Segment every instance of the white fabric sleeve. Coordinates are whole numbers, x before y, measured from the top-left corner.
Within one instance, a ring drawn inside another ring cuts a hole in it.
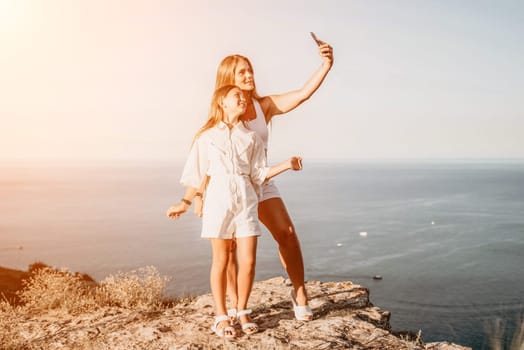
[[[251,157],[250,163],[251,167],[251,178],[253,183],[260,186],[265,180],[270,169],[267,165],[265,150],[263,141],[257,134],[253,134],[254,136],[254,144],[253,151]]]
[[[209,162],[207,152],[207,147],[205,142],[205,138],[201,135],[194,141],[184,167],[180,181],[181,184],[186,187],[200,188],[209,166]]]

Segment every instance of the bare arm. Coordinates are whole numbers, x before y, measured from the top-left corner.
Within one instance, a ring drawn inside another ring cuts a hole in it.
[[[182,214],[186,212],[190,205],[185,202],[186,201],[191,202],[193,199],[195,195],[198,190],[197,188],[189,187],[188,186],[182,200],[177,204],[171,206],[167,211],[167,216],[172,219],[177,219]]]
[[[206,190],[210,177],[206,175],[197,193],[199,194],[194,197],[194,202],[193,200],[194,206],[194,211],[197,216],[202,217],[203,213],[203,196]]]
[[[266,122],[269,123],[273,116],[286,113],[294,109],[312,96],[314,92],[318,89],[324,80],[331,68],[333,63],[333,52],[331,46],[328,44],[323,42],[319,47],[319,53],[323,60],[321,65],[309,79],[301,89],[291,91],[287,93],[276,95],[270,95],[261,99],[260,103],[266,117]]]
[[[200,188],[187,187],[182,200],[177,204],[171,206],[167,212],[167,216],[172,219],[178,219],[182,214],[186,212],[190,205],[185,202],[184,200],[191,202],[195,201],[195,212],[198,216],[202,217],[202,207],[203,205],[201,196],[196,196],[197,193],[203,194],[205,191],[209,181],[210,177],[206,176],[202,182]],[[264,180],[268,180],[288,170],[302,170],[302,157],[293,157],[270,168]]]
[[[266,176],[266,180],[268,180],[280,174],[285,171],[290,170],[301,170],[302,168],[302,158],[298,157],[293,157],[289,159],[274,166],[271,166]]]

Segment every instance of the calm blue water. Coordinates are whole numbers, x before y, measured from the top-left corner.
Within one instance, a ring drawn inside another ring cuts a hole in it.
[[[505,319],[508,338],[524,308],[524,162],[456,162],[306,164],[303,173],[283,173],[277,181],[301,239],[306,265],[306,278],[317,280],[351,280],[370,288],[372,303],[392,312],[392,325],[395,330],[421,330],[425,341],[447,340],[481,349],[488,349],[484,328],[497,318]],[[144,164],[139,165],[86,166],[0,166],[0,265],[24,269],[31,263],[39,260],[55,266],[86,272],[99,280],[120,270],[125,271],[147,265],[156,265],[161,273],[172,277],[168,291],[173,294],[208,292],[209,243],[199,238],[200,220],[192,214],[175,223],[164,218],[167,207],[181,197],[183,190],[178,184],[181,166],[174,164]],[[274,241],[267,234],[260,239],[257,272],[257,280],[283,274]],[[370,278],[378,273],[384,277],[380,282]]]

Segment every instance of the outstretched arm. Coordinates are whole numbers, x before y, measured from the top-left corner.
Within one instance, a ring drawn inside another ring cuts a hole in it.
[[[322,58],[322,65],[314,73],[301,89],[278,95],[270,95],[261,99],[260,103],[266,117],[266,122],[269,123],[273,116],[286,113],[294,109],[310,97],[321,85],[332,66],[333,62],[333,51],[331,46],[325,42],[321,42],[319,49],[319,53]]]
[[[291,157],[291,158],[274,166],[271,166],[266,176],[265,180],[269,180],[269,179],[278,175],[285,171],[290,170],[301,170],[302,168],[302,158],[300,157]]]
[[[285,161],[273,166],[267,166],[267,162],[266,158],[264,145],[262,139],[256,134],[254,134],[254,149],[250,159],[251,171],[251,178],[254,184],[261,185],[267,180],[287,170],[302,170],[302,157],[292,157]]]

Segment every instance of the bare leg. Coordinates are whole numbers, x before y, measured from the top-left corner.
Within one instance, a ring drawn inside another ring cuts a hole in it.
[[[282,264],[289,276],[294,288],[297,302],[298,305],[307,305],[307,293],[304,281],[304,266],[300,243],[296,234],[295,229],[284,203],[281,198],[271,198],[259,203],[258,207],[260,220],[268,229],[279,246],[279,253]]]
[[[230,307],[233,308],[238,309],[238,289],[237,282],[238,266],[236,250],[237,245],[234,239],[230,247],[230,251],[227,268],[227,294],[229,297],[230,303]]]
[[[228,239],[219,239],[213,238],[210,239],[212,248],[212,265],[210,275],[210,285],[215,307],[215,315],[227,315],[226,306],[226,280],[227,264],[232,240]],[[229,326],[229,321],[224,321],[219,323],[218,328],[223,328]]]
[[[238,310],[243,310],[247,309],[248,301],[252,288],[255,274],[257,241],[258,237],[254,236],[252,237],[237,238],[237,253],[239,270],[238,271]],[[240,322],[244,324],[251,321],[248,314],[240,317]]]

